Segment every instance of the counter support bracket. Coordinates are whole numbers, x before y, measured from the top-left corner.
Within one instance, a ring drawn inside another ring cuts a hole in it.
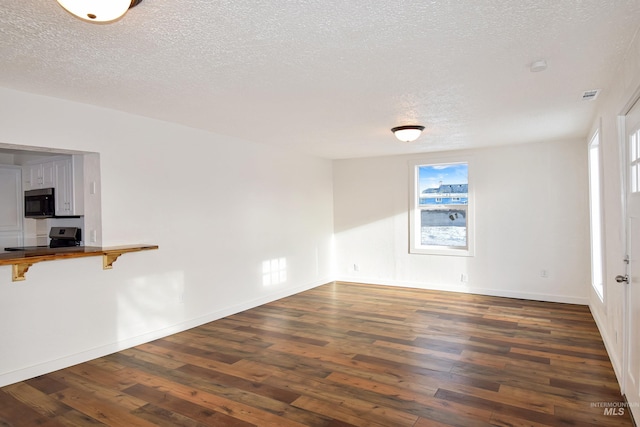
[[[0,266],[5,265],[12,265],[12,281],[17,282],[26,280],[25,274],[33,264],[45,261],[53,261],[67,259],[100,256],[103,258],[103,269],[108,270],[113,268],[113,264],[122,254],[142,251],[158,249],[158,245],[126,245],[128,246],[106,247],[82,247],[52,248],[31,251],[0,254]]]
[[[104,254],[103,257],[103,269],[106,270],[114,268],[113,267],[113,263],[123,254],[121,253],[112,253],[108,254]]]
[[[13,264],[12,267],[12,281],[16,282],[17,281],[22,281],[26,280],[25,275],[30,267],[34,264],[32,263],[23,263],[19,264]]]

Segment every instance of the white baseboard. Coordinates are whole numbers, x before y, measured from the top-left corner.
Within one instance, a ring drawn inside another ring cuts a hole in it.
[[[610,336],[607,331],[606,324],[600,316],[599,311],[590,306],[590,310],[597,326],[612,365],[615,374],[622,391],[623,377],[622,359],[615,349],[617,348],[612,344]]]
[[[202,325],[230,315],[234,314],[298,293],[314,288],[333,281],[331,278],[290,288],[251,300],[189,320],[141,335],[67,356],[10,372],[0,374],[0,387],[18,382],[94,359],[158,339]]]
[[[390,280],[385,280],[348,276],[344,276],[335,279],[338,281],[369,284],[394,286],[432,290],[446,291],[493,296],[522,299],[540,301],[588,305],[589,301],[587,297],[576,297],[561,295],[552,295],[518,291],[485,288],[481,288],[458,285],[446,285],[418,282]]]

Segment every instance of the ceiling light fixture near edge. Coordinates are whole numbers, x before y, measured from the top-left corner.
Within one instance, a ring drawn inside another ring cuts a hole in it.
[[[114,21],[121,17],[126,13],[128,9],[140,3],[143,0],[57,0],[60,5],[66,10],[79,18],[89,22],[102,22],[102,23]]]

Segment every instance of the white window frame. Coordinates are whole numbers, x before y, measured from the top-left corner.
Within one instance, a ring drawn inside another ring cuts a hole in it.
[[[596,130],[589,142],[588,147],[589,198],[590,230],[591,279],[593,289],[599,298],[601,302],[604,302],[604,290],[605,266],[604,261],[605,247],[603,230],[604,222],[604,213],[602,203],[603,199],[602,186],[602,153],[599,134],[599,130]]]
[[[632,137],[632,141],[628,142],[629,148],[629,160],[630,186],[631,184],[630,193],[632,194],[640,192],[640,129],[634,133]]]
[[[414,254],[434,255],[457,256],[465,256],[470,257],[475,255],[475,205],[474,188],[472,175],[473,167],[473,162],[471,157],[466,156],[454,157],[430,157],[413,160],[409,162],[410,191],[409,194],[410,199],[409,214],[409,253]],[[419,191],[419,167],[423,166],[453,164],[459,164],[465,162],[468,166],[468,204],[466,205],[467,215],[467,246],[463,247],[424,245],[421,244],[420,214],[421,210],[419,200],[420,196]]]

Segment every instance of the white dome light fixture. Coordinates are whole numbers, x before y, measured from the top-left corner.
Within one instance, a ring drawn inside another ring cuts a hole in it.
[[[410,142],[414,141],[419,138],[422,132],[425,128],[424,126],[416,125],[406,125],[392,128],[391,130],[394,134],[398,140],[405,142]]]
[[[79,18],[86,21],[104,23],[114,21],[121,17],[131,8],[138,4],[143,0],[57,0],[62,7],[70,13]]]

